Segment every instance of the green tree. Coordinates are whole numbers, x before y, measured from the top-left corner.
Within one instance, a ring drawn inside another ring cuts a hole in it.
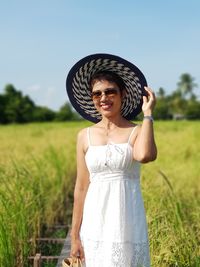
[[[57,113],[56,116],[56,120],[59,121],[78,120],[80,120],[80,117],[78,113],[74,111],[73,110],[71,104],[67,102],[67,103],[64,104]]]
[[[166,98],[158,98],[156,102],[156,105],[154,111],[154,118],[158,120],[164,120],[171,119],[172,115],[171,117],[170,111],[169,104]]]
[[[12,84],[7,84],[4,89],[5,95],[9,97],[12,97],[21,95],[20,92],[18,92]]]
[[[28,122],[33,121],[33,115],[35,107],[35,105],[33,101],[28,97],[30,96],[24,96],[21,100],[21,106],[20,104],[21,112],[21,118],[22,122]]]
[[[53,121],[55,119],[56,113],[50,109],[46,107],[42,107],[39,106],[35,107],[35,108],[33,112],[33,121],[43,122],[46,121]]]
[[[157,93],[157,97],[161,99],[164,99],[165,95],[165,91],[164,88],[160,87]]]
[[[170,118],[169,107],[169,105],[168,100],[166,96],[165,89],[162,87],[161,86],[158,90],[158,92],[156,94],[157,99],[156,101],[156,105],[154,111],[154,118],[160,120],[160,119],[164,119],[165,120]]]
[[[181,92],[178,90],[174,91],[168,98],[169,103],[169,107],[170,113],[176,115],[174,114],[178,115],[176,114],[184,115],[185,113],[185,109],[187,102],[187,100],[183,98]]]
[[[17,123],[17,122],[21,123],[31,121],[32,119],[33,111],[35,106],[33,101],[27,96],[23,96],[21,91],[15,89],[15,87],[11,84],[7,84],[9,85],[6,85],[4,90],[5,92],[6,105],[5,106],[4,115],[6,118],[7,122],[13,122]]]
[[[6,98],[5,96],[0,94],[0,123],[5,123],[7,122],[6,113],[5,115],[6,102]]]
[[[196,120],[196,119],[200,119],[200,102],[196,100],[192,100],[194,99],[190,100],[189,100],[187,104],[186,113],[185,111],[186,117],[187,119]]]
[[[186,73],[185,73],[180,76],[180,81],[177,83],[178,87],[178,91],[180,91],[183,98],[187,97],[185,96],[190,96],[190,98],[193,94],[193,89],[198,85],[193,81],[195,80],[190,74]]]

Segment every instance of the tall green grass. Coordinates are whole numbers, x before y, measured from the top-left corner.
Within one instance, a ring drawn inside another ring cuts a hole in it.
[[[198,135],[200,131],[200,122],[175,121],[169,122],[155,122],[155,132],[158,148],[158,158],[155,162],[144,165],[142,171],[142,178],[143,192],[149,226],[149,232],[152,260],[152,266],[188,266],[192,267],[200,266],[200,166],[199,162],[200,156],[200,144]]]
[[[41,235],[41,228],[43,224],[66,223],[70,222],[74,180],[76,171],[75,154],[76,135],[78,130],[90,124],[82,121],[82,123],[52,123],[0,126],[0,266],[28,266],[27,257],[35,252],[35,244],[29,242],[31,237],[34,241],[34,237]],[[153,267],[167,267],[171,266],[192,267],[200,266],[200,166],[199,162],[200,156],[200,144],[199,140],[200,122],[179,121],[171,122],[155,122],[155,132],[158,148],[158,158],[155,162],[143,165],[141,178],[142,188],[148,221],[152,263]]]
[[[41,228],[43,224],[50,225],[56,223],[68,223],[67,215],[70,215],[70,208],[71,202],[69,198],[72,193],[72,188],[74,183],[75,171],[75,151],[76,133],[82,125],[74,124],[56,124],[40,124],[1,126],[0,129],[0,266],[28,266],[27,258],[29,254],[34,254],[35,244],[28,241],[31,237],[33,239],[41,234]]]

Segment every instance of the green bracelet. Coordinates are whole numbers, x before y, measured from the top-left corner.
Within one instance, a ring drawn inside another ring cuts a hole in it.
[[[144,116],[143,119],[147,119],[153,122],[154,120],[152,116]]]

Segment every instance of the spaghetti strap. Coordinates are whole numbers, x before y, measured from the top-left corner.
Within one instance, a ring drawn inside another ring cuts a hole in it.
[[[87,134],[88,146],[92,145],[91,144],[90,139],[90,127],[88,127],[87,130]]]
[[[129,136],[128,143],[130,143],[131,138],[135,130],[138,126],[137,124],[136,126],[134,126]]]

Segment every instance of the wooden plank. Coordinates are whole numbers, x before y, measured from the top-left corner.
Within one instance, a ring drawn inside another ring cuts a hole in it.
[[[64,245],[63,247],[57,263],[56,267],[62,267],[62,262],[64,258],[69,257],[70,253],[71,245],[70,235],[70,231],[69,229],[67,236],[65,240]]]
[[[34,258],[34,260],[33,267],[40,267],[41,265],[41,254],[37,253]]]
[[[60,256],[40,256],[39,259],[40,257],[40,261],[44,261],[42,260],[49,261],[53,261],[58,260]],[[37,255],[36,257],[37,253],[35,256],[31,256],[27,258],[30,260],[32,260],[36,259],[37,261],[38,257]]]
[[[63,243],[64,245],[65,239],[66,238],[36,238],[36,242],[40,242],[55,243],[55,244],[58,243]]]

